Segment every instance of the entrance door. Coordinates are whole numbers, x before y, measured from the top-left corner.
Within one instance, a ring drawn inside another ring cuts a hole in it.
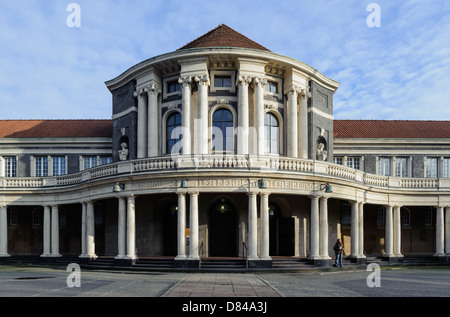
[[[294,256],[295,234],[295,222],[294,218],[280,218],[279,227],[279,255],[286,256]]]
[[[210,211],[209,218],[209,256],[223,256],[236,257],[236,214],[233,206],[222,199],[219,203],[215,204]]]

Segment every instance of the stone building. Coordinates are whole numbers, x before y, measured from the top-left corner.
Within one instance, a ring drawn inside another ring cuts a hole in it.
[[[131,264],[148,257],[173,258],[175,267],[199,267],[201,259],[216,257],[245,258],[249,267],[271,267],[274,259],[281,257],[305,258],[317,265],[330,265],[335,240],[342,237],[347,257],[362,263],[369,256],[379,256],[396,261],[407,255],[428,255],[447,261],[450,250],[450,149],[450,122],[351,120],[333,120],[333,96],[340,84],[300,61],[273,52],[225,25],[219,26],[175,51],[151,58],[133,66],[105,84],[112,94],[112,120],[0,120],[0,260],[13,256],[35,255],[47,260],[78,255],[81,261],[107,256],[122,264]]]

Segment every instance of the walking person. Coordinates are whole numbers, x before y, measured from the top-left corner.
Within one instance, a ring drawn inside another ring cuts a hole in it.
[[[334,252],[335,250],[335,255],[336,255],[334,267],[338,267],[338,264],[341,268],[342,266],[342,256],[344,251],[343,246],[341,239],[338,239],[333,248]]]

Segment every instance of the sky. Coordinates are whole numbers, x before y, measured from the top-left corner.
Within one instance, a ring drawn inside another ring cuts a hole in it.
[[[348,0],[229,0],[225,1],[209,0],[108,0],[0,0],[0,119],[110,119],[112,114],[112,97],[104,82],[116,77],[135,64],[152,57],[174,51],[220,24],[225,24],[276,53],[294,58],[311,66],[341,84],[334,96],[334,119],[445,120],[450,120],[450,0],[388,0],[380,1]],[[69,6],[73,2],[79,6],[75,9]]]

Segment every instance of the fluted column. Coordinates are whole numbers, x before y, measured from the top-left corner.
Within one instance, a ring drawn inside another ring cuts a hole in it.
[[[238,89],[238,116],[237,139],[237,154],[249,154],[249,120],[248,87],[252,79],[247,76],[239,76],[237,81]]]
[[[138,104],[137,127],[137,158],[142,158],[146,157],[147,141],[147,134],[146,130],[147,122],[147,107],[145,97],[146,89],[142,88],[134,93],[134,96],[138,98]]]
[[[308,158],[308,142],[309,138],[308,133],[308,118],[307,105],[307,101],[311,96],[310,92],[306,90],[302,90],[300,97],[299,113],[298,120],[298,126],[299,154],[299,158],[306,159]]]
[[[53,257],[57,257],[61,256],[59,253],[59,216],[58,205],[57,207],[56,205],[51,207],[51,256]]]
[[[86,204],[86,237],[87,235],[86,240],[87,256],[90,258],[95,258],[97,257],[95,253],[95,231],[94,210],[94,206],[92,201],[88,201]]]
[[[253,192],[248,193],[249,198],[248,215],[248,257],[247,255],[248,260],[259,260],[257,253],[257,194]]]
[[[195,79],[198,85],[198,113],[197,117],[199,121],[198,126],[199,131],[197,131],[197,154],[208,154],[208,88],[210,84],[208,74],[203,76],[196,76]]]
[[[177,215],[178,219],[177,228],[177,253],[176,260],[186,260],[186,195],[183,193],[177,193],[178,197],[178,206]]]
[[[87,208],[87,204],[86,202],[82,202],[82,211],[81,218],[82,216],[81,225],[81,251],[80,258],[87,257]]]
[[[199,260],[199,256],[198,233],[198,198],[199,192],[190,193],[190,250],[188,260]]]
[[[8,229],[7,222],[7,207],[5,206],[0,206],[0,257],[9,257],[8,250],[8,232],[7,227]]]
[[[256,150],[258,155],[264,155],[265,150],[264,147],[264,87],[268,81],[263,78],[254,78],[255,92],[255,126],[256,130],[257,138]]]
[[[135,197],[136,196],[132,195],[128,197],[127,198],[127,253],[125,257],[126,259],[130,259],[133,260],[136,258],[135,247]]]
[[[182,126],[183,130],[182,143],[182,153],[187,155],[191,154],[191,90],[192,78],[189,76],[183,78],[179,78],[178,82],[182,85]]]
[[[393,256],[393,223],[392,206],[386,206],[385,208],[386,212],[385,231],[385,256],[389,257]]]
[[[125,257],[126,251],[126,213],[127,202],[125,197],[119,197],[118,200],[118,254],[115,259],[121,259]]]
[[[48,206],[44,206],[43,231],[43,252],[42,257],[46,257],[50,256],[51,252],[51,214],[50,207]]]
[[[319,210],[320,216],[320,236],[319,240],[320,242],[319,253],[322,259],[329,259],[328,246],[328,197],[320,197],[319,206],[320,212]]]
[[[161,92],[160,87],[153,82],[148,88],[148,107],[147,130],[147,157],[154,157],[159,155],[159,131],[158,108],[158,96]]]
[[[269,246],[270,242],[269,235],[269,193],[260,193],[260,204],[261,212],[260,210],[261,226],[261,243],[260,258],[263,260],[271,260],[269,252]]]
[[[358,258],[359,250],[359,213],[358,202],[354,201],[351,201],[351,257],[354,258]]]
[[[319,252],[320,244],[319,246],[320,240],[320,235],[319,212],[319,196],[311,196],[311,207],[310,214],[311,212],[310,219],[311,217],[310,223],[311,221],[310,227],[310,231],[311,242],[310,240],[311,248],[311,253],[309,257],[311,259],[315,259],[320,258]]]
[[[290,86],[287,93],[288,96],[287,115],[286,119],[287,123],[287,157],[298,157],[298,109],[297,100],[298,90],[296,86]]]
[[[401,206],[395,206],[393,210],[394,215],[393,232],[393,252],[396,257],[402,256],[401,251]]]
[[[441,256],[445,255],[444,250],[444,208],[440,206],[439,205],[436,209],[436,251],[435,256]]]

